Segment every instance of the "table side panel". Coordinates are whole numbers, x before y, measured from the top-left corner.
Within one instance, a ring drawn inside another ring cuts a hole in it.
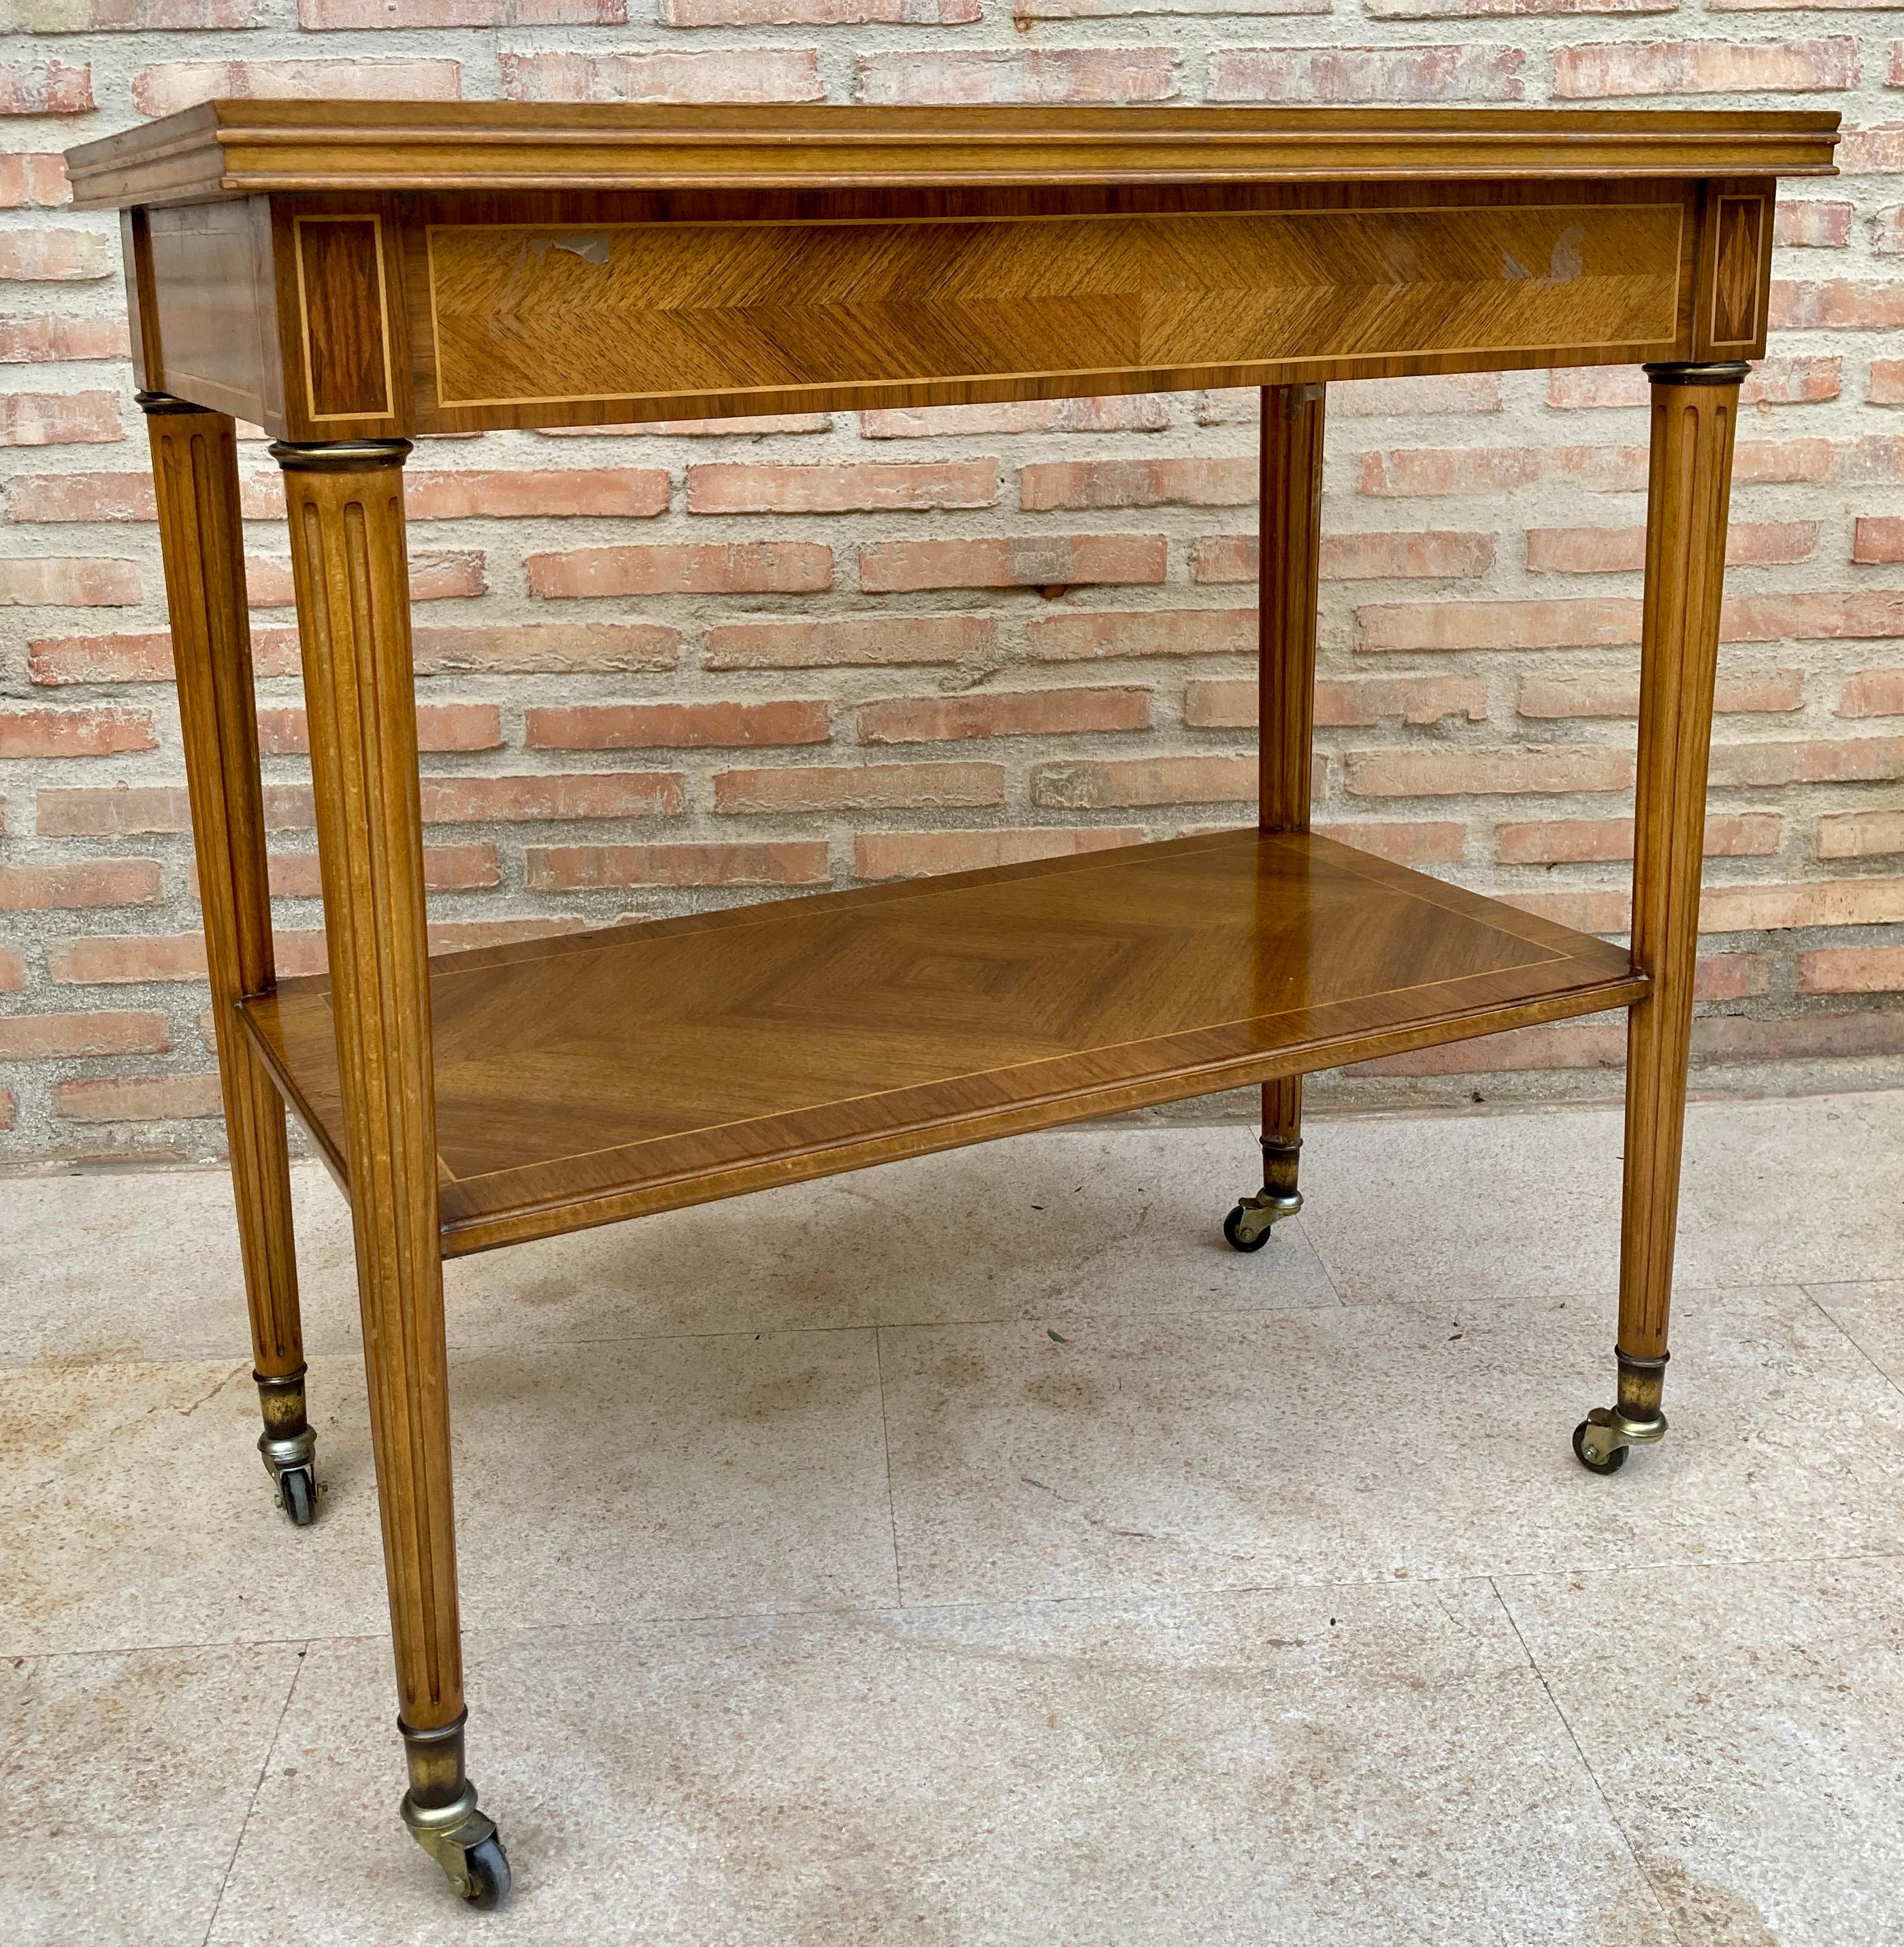
[[[1690,194],[1668,185],[1616,201],[1548,187],[1547,199],[1475,206],[1422,192],[1413,204],[901,221],[616,223],[416,222],[407,236],[419,429],[621,420],[1253,382],[1293,369],[1432,370],[1671,357],[1686,340],[1693,235]]]
[[[269,199],[255,198],[157,208],[142,212],[132,231],[138,296],[134,318],[140,333],[147,386],[274,429],[281,422],[283,383],[279,354]]]

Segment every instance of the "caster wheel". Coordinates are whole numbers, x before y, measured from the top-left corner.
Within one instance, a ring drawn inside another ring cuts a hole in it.
[[[1244,1206],[1239,1203],[1225,1218],[1222,1227],[1224,1237],[1232,1248],[1240,1252],[1248,1253],[1260,1250],[1269,1242],[1272,1227],[1267,1224],[1252,1237],[1245,1235],[1240,1227],[1246,1213]]]
[[[311,1524],[314,1518],[316,1495],[312,1470],[307,1466],[289,1469],[279,1476],[280,1501],[292,1525],[302,1527]]]
[[[465,1861],[472,1888],[463,1896],[475,1908],[486,1911],[495,1909],[510,1888],[511,1874],[506,1857],[498,1837],[493,1835],[467,1851]]]
[[[1604,1459],[1596,1460],[1588,1457],[1584,1448],[1584,1439],[1590,1422],[1584,1420],[1574,1430],[1572,1438],[1574,1453],[1582,1465],[1592,1472],[1603,1475],[1615,1473],[1625,1464],[1629,1450],[1624,1445],[1616,1448]]]

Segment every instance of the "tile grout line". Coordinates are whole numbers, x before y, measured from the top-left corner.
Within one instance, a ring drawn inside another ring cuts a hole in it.
[[[212,1908],[201,1947],[209,1947],[209,1943],[235,1863],[262,1790],[311,1644],[308,1641],[301,1643],[290,1681],[261,1763],[260,1769]]]
[[[1611,1803],[1602,1780],[1589,1759],[1563,1707],[1559,1704],[1546,1673],[1542,1670],[1523,1635],[1518,1620],[1492,1575],[1487,1580],[1556,1716],[1566,1733],[1605,1813],[1620,1838],[1672,1939],[1683,1942],[1683,1936],[1642,1860],[1624,1825]]]
[[[905,1599],[900,1549],[896,1527],[896,1508],[893,1486],[890,1429],[883,1366],[883,1329],[876,1324],[872,1329],[875,1342],[876,1378],[878,1388],[882,1429],[882,1446],[888,1502],[889,1528],[893,1552],[895,1605],[902,1610],[907,1607]]]
[[[1805,1299],[1893,1391],[1904,1395],[1904,1385],[1890,1372],[1822,1302],[1810,1285],[1801,1284],[1797,1287]],[[1856,1282],[1888,1282],[1884,1280]]]

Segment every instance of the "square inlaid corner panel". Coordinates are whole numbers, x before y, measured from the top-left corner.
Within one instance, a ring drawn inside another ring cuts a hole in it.
[[[1691,200],[1666,185],[1647,195],[1559,192],[1487,206],[1420,197],[1351,206],[1218,207],[875,220],[418,222],[407,240],[421,426],[646,418],[1256,382],[1324,364],[1330,374],[1673,355],[1689,295]]]

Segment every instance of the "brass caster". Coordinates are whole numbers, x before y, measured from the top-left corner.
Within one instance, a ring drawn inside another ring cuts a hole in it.
[[[478,1809],[475,1788],[466,1781],[463,1791],[447,1805],[433,1808],[419,1807],[407,1792],[401,1806],[403,1820],[419,1845],[438,1862],[458,1896],[481,1911],[495,1908],[512,1884],[509,1867],[494,1821]]]
[[[314,1434],[308,1427],[297,1434],[274,1438],[268,1431],[260,1437],[258,1444],[267,1473],[273,1482],[277,1505],[283,1509],[293,1526],[309,1526],[314,1519],[317,1490],[314,1475]]]
[[[1583,1466],[1596,1474],[1611,1475],[1625,1464],[1630,1447],[1658,1443],[1667,1432],[1667,1422],[1663,1413],[1649,1419],[1631,1419],[1615,1409],[1596,1407],[1575,1429],[1573,1436],[1574,1451]]]
[[[1278,1195],[1266,1191],[1241,1200],[1223,1221],[1223,1235],[1232,1248],[1240,1252],[1252,1253],[1268,1243],[1274,1224],[1293,1215],[1301,1208],[1302,1199],[1299,1194]]]

